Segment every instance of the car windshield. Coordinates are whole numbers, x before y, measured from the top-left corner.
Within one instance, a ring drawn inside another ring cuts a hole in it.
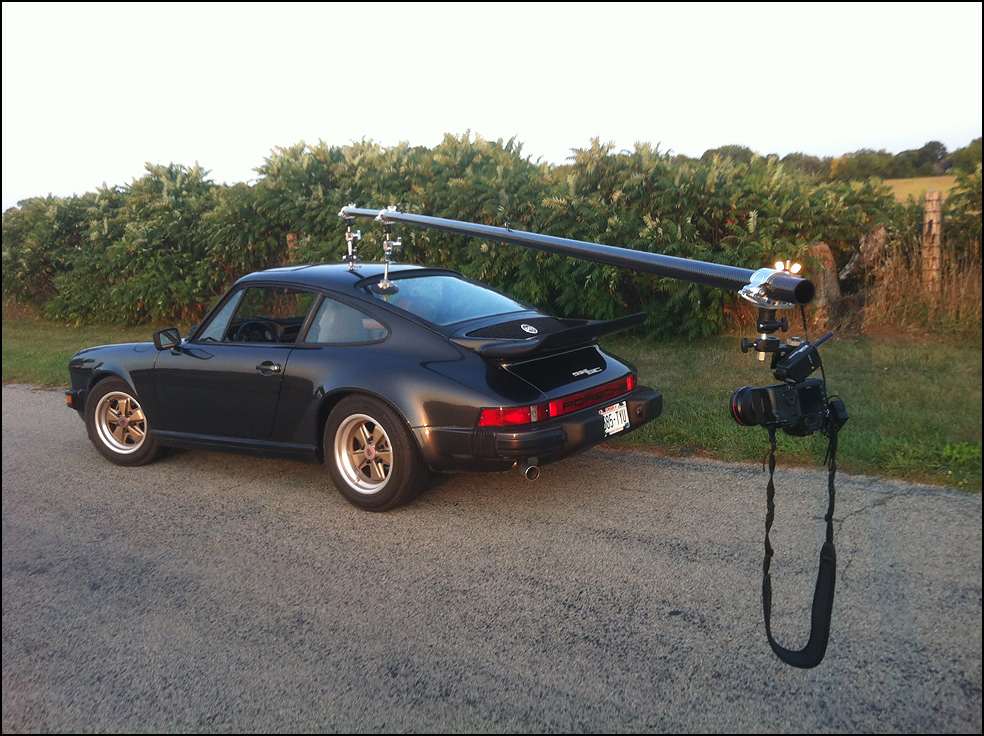
[[[526,310],[530,307],[486,286],[450,275],[429,275],[395,280],[399,290],[394,294],[382,295],[369,291],[376,297],[437,325],[446,325],[481,317]]]

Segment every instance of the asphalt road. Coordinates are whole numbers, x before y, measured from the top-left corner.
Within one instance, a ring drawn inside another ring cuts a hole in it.
[[[416,503],[385,515],[360,512],[343,501],[320,466],[196,452],[175,453],[144,469],[117,468],[98,457],[60,393],[5,386],[2,391],[3,732],[693,732],[982,732],[981,495],[839,475],[835,533],[839,563],[830,647],[819,668],[799,671],[776,660],[765,639],[760,598],[765,475],[760,468],[595,451],[546,468],[534,484],[515,473],[444,477]],[[827,496],[823,473],[781,471],[774,541],[774,632],[787,647],[803,646]]]

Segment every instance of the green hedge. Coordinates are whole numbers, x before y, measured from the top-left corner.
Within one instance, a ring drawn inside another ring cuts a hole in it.
[[[136,324],[147,321],[196,321],[231,282],[247,272],[287,263],[337,260],[343,253],[345,223],[336,214],[344,204],[375,208],[395,205],[402,210],[752,268],[783,259],[800,259],[811,242],[827,241],[841,265],[857,249],[860,238],[878,223],[911,228],[912,220],[885,189],[873,183],[859,186],[818,181],[772,158],[753,157],[747,163],[719,155],[701,161],[673,159],[646,144],[620,153],[596,140],[561,167],[531,162],[516,141],[488,141],[467,135],[447,137],[434,149],[402,145],[386,148],[368,141],[338,148],[324,143],[277,149],[262,163],[256,184],[216,185],[200,167],[148,165],[144,176],[126,187],[103,188],[77,197],[28,199],[3,214],[3,297],[38,306],[51,318],[86,323]],[[607,317],[645,310],[653,334],[709,335],[723,329],[732,293],[458,236],[415,229],[398,233],[404,242],[403,260],[450,267],[500,287],[547,310],[569,315]],[[980,171],[977,167],[975,214],[973,182],[965,182],[958,194],[966,237],[980,234]],[[369,259],[381,252],[382,229],[364,222],[362,252]]]

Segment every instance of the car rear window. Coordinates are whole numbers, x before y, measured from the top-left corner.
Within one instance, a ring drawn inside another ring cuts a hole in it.
[[[383,295],[370,291],[376,297],[434,324],[447,325],[476,318],[526,310],[530,307],[484,285],[450,275],[431,275],[393,280],[399,288],[395,294]]]

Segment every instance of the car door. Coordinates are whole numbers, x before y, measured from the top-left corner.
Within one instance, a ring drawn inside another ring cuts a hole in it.
[[[267,440],[272,432],[284,377],[288,372],[291,353],[316,296],[313,292],[272,285],[253,285],[230,294],[206,325],[179,352],[165,351],[158,356],[154,378],[160,417],[159,428],[164,431],[203,436],[259,441]]]

